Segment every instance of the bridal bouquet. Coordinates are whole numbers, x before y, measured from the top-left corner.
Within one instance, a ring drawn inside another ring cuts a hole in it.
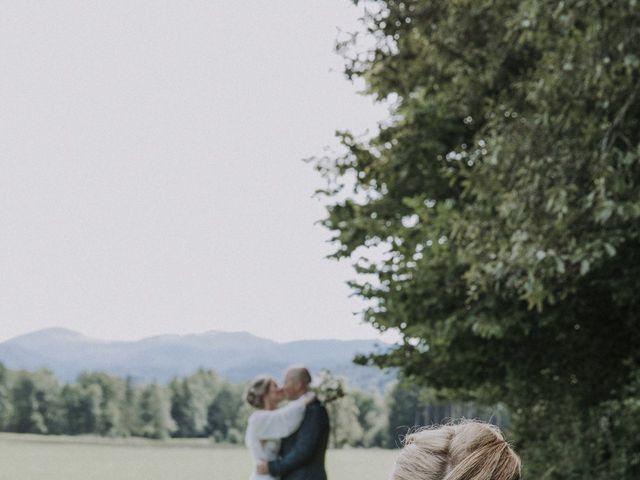
[[[312,391],[315,393],[319,401],[324,404],[328,404],[345,396],[346,392],[345,382],[344,378],[335,376],[328,370],[322,370],[316,377]]]

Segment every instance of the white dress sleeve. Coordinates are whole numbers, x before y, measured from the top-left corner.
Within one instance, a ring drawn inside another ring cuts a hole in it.
[[[288,436],[297,430],[302,422],[304,415],[308,398],[307,394],[296,400],[292,401],[284,407],[269,411],[264,410],[257,412],[249,418],[249,428],[256,437],[261,440],[272,439],[280,439]]]

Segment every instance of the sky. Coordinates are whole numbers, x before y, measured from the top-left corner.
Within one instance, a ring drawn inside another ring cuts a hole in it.
[[[129,340],[167,333],[186,334],[213,330],[244,331],[275,340],[380,338],[391,342],[394,334],[381,335],[353,314],[364,307],[344,282],[355,277],[349,263],[326,260],[333,247],[327,243],[330,233],[315,223],[325,215],[322,203],[311,196],[324,182],[304,159],[336,147],[335,130],[349,129],[357,133],[373,132],[387,109],[358,93],[363,86],[350,83],[341,75],[342,60],[333,50],[340,30],[355,31],[360,11],[348,0],[298,1],[254,1],[74,0],[48,2],[26,1],[4,2],[0,25],[0,228],[0,341],[45,327],[66,327],[96,338]]]

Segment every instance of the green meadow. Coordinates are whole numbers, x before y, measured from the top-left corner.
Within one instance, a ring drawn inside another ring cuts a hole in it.
[[[0,434],[0,480],[138,480],[142,479],[165,480],[183,479],[188,480],[218,479],[223,480],[245,480],[249,478],[251,462],[247,450],[238,446],[216,445],[207,440],[179,440],[157,441],[138,439],[109,439],[94,437],[45,436],[21,434]],[[328,451],[327,459],[329,480],[350,480],[360,478],[372,480],[387,480],[397,452],[379,449],[345,449]]]

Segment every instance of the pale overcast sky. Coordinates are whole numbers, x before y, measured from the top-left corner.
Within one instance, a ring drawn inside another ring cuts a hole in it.
[[[363,96],[340,74],[342,61],[332,50],[339,30],[354,30],[359,13],[349,0],[228,1],[98,0],[36,1],[3,1],[0,32],[0,340],[42,328],[60,326],[104,339],[134,339],[165,333],[197,333],[210,330],[244,331],[281,341],[309,338],[382,338],[352,313],[363,307],[344,283],[354,276],[350,266],[323,259],[333,248],[326,243],[329,233],[313,223],[325,215],[322,205],[310,196],[323,182],[303,158],[322,153],[323,146],[335,146],[334,131],[346,128],[362,133],[384,117],[386,109]]]

